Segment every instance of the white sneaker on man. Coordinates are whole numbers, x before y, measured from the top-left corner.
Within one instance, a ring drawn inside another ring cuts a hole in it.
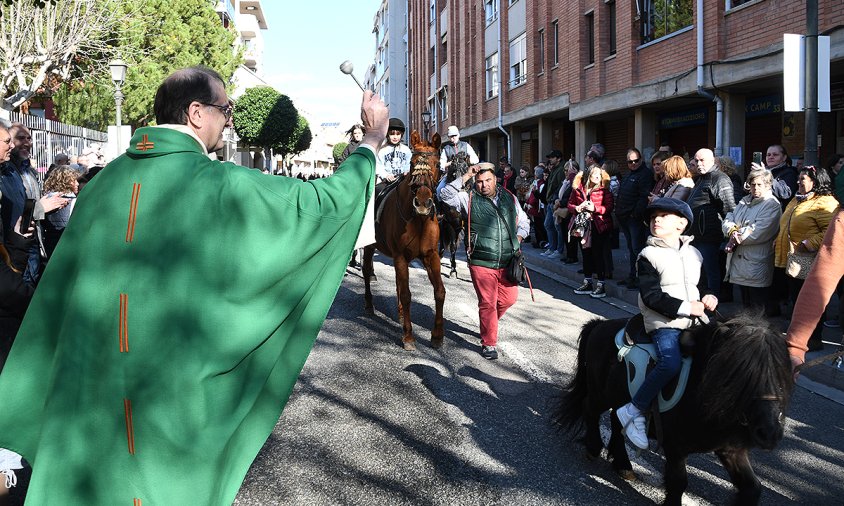
[[[631,402],[614,411],[622,426],[622,430],[634,445],[641,449],[647,449],[649,444],[647,434],[647,424],[644,415]]]
[[[548,249],[546,250],[540,254],[541,256],[546,257],[554,252],[554,250]]]

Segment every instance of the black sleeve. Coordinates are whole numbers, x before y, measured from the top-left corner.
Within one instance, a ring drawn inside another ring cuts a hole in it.
[[[678,312],[681,305],[684,301],[673,297],[662,291],[659,281],[659,274],[650,262],[644,257],[640,256],[637,261],[637,274],[639,281],[639,285],[640,295],[644,304],[650,309],[673,319],[679,317]]]
[[[34,293],[34,287],[24,282],[21,272],[16,272],[6,264],[5,259],[0,259],[0,305],[6,312],[22,318]],[[10,236],[6,248],[13,264],[21,265],[25,268],[28,251],[28,245],[33,242],[13,232]]]

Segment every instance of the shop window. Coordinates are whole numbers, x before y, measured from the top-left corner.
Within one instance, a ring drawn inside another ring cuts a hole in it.
[[[642,44],[655,40],[692,25],[693,19],[693,0],[642,0],[643,4],[641,29],[642,27]]]

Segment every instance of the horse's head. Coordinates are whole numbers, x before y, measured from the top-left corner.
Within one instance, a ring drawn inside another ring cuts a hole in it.
[[[779,332],[775,330],[759,315],[741,314],[724,323],[718,323],[709,348],[711,355],[706,366],[700,389],[700,400],[705,399],[703,409],[708,421],[723,427],[731,426],[743,428],[749,444],[766,449],[773,449],[783,437],[784,414],[793,388],[791,365],[786,345]]]
[[[415,129],[410,136],[412,155],[410,163],[411,169],[407,183],[413,196],[413,205],[414,211],[417,215],[435,217],[436,213],[434,198],[434,190],[439,179],[439,149],[441,142],[439,134],[435,133],[431,142],[424,141]]]

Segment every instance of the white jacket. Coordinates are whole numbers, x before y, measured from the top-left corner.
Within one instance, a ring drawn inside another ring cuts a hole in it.
[[[771,194],[764,197],[753,199],[748,195],[741,199],[734,210],[728,213],[722,222],[722,231],[729,240],[730,231],[737,230],[742,242],[727,257],[725,280],[741,286],[756,287],[770,287],[773,281],[774,259],[773,242],[778,232],[782,210],[779,200]]]

